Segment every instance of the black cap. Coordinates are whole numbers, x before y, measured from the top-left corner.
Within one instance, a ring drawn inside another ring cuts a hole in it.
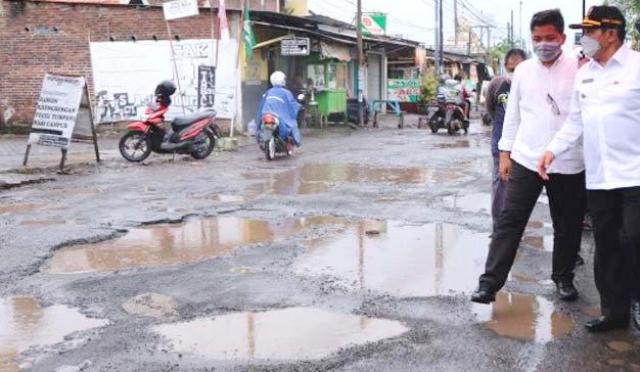
[[[626,28],[626,21],[623,14],[617,7],[611,6],[592,6],[581,24],[573,24],[568,27],[572,29],[586,29],[601,28],[605,27],[610,28]]]

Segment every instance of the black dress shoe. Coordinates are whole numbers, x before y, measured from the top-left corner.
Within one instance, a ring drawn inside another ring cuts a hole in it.
[[[628,328],[629,324],[628,319],[613,319],[605,316],[592,320],[586,323],[585,326],[588,332],[594,333],[605,332],[616,329],[623,329]]]
[[[636,329],[640,330],[640,300],[634,300],[632,303],[631,312],[631,316]]]
[[[563,281],[556,283],[556,287],[558,296],[561,300],[566,301],[575,301],[578,297],[579,294],[572,281]]]
[[[495,301],[495,292],[491,290],[479,288],[471,295],[471,301],[474,302],[484,304],[488,304]]]
[[[585,262],[583,258],[579,255],[578,254],[575,265],[577,266],[581,266],[585,264]]]

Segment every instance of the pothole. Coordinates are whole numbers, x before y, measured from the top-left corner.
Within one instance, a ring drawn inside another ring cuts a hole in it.
[[[254,185],[248,188],[247,193],[250,197],[266,193],[280,195],[314,194],[328,192],[335,184],[348,183],[389,184],[397,185],[408,184],[413,184],[417,185],[438,182],[458,180],[464,176],[460,170],[427,169],[418,167],[398,168],[371,166],[359,164],[336,164],[307,164],[280,173],[272,174],[247,173],[243,175],[246,179],[257,179],[268,178],[267,182]]]
[[[454,292],[471,292],[477,285],[477,279],[483,270],[488,248],[489,239],[487,233],[476,233],[455,225],[443,224],[407,225],[397,221],[362,221],[350,224],[331,236],[307,242],[308,252],[299,258],[294,266],[295,272],[300,275],[321,277],[327,275],[337,278],[343,285],[358,289],[366,289],[386,292],[396,296],[413,297],[448,295]],[[376,234],[366,233],[375,230]]]
[[[483,323],[490,330],[501,336],[526,341],[531,341],[544,344],[555,340],[571,332],[576,324],[571,317],[556,310],[553,302],[538,296],[504,292],[499,292],[496,297],[496,301],[491,305],[473,304],[473,310],[478,321]]]
[[[39,301],[31,297],[12,297],[0,300],[0,362],[1,370],[18,370],[17,359],[21,353],[32,347],[40,347],[53,345],[63,342],[67,336],[75,332],[82,331],[104,326],[108,324],[107,320],[87,318],[76,309],[62,305],[54,305],[43,308]]]
[[[208,318],[201,318],[186,322],[156,326],[153,330],[165,338],[164,346],[174,352],[194,354],[217,360],[311,360],[326,357],[342,349],[398,336],[409,330],[401,322],[333,312],[319,309],[300,307],[261,312],[248,312],[234,313]]]
[[[259,220],[230,217],[191,219],[179,224],[164,224],[132,229],[126,234],[118,238],[94,244],[82,244],[59,249],[43,266],[42,271],[55,274],[68,273],[104,272],[135,268],[157,267],[170,265],[194,263],[202,260],[229,254],[239,247],[259,243],[268,243],[287,238],[311,226],[335,223],[340,223],[338,219],[330,217],[318,217],[293,219]]]

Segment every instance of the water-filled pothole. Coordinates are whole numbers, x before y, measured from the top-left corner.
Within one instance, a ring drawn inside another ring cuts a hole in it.
[[[108,321],[104,320],[88,318],[75,309],[62,305],[42,306],[39,301],[31,297],[13,297],[0,300],[0,370],[18,370],[17,359],[19,354],[32,347],[50,346],[64,341],[66,336],[75,332],[87,330],[107,325]]]
[[[482,273],[488,249],[488,234],[472,232],[459,226],[446,224],[407,225],[396,221],[381,222],[377,221],[362,221],[347,225],[341,230],[329,237],[308,242],[308,253],[300,257],[295,264],[296,274],[303,275],[336,277],[344,286],[385,292],[402,297],[413,297],[449,295],[453,292],[471,292],[477,285],[478,276]]]
[[[443,181],[452,181],[460,179],[463,175],[461,171],[456,169],[430,169],[418,167],[398,168],[371,166],[360,164],[345,164],[335,163],[333,164],[307,164],[286,171],[273,174],[247,173],[243,176],[248,179],[259,179],[268,178],[267,182],[254,185],[248,188],[247,195],[252,196],[263,194],[290,195],[323,193],[329,191],[334,184],[348,183],[389,184],[395,185],[412,184],[417,185]]]
[[[267,243],[287,238],[311,226],[331,223],[339,220],[329,217],[313,217],[309,218],[262,220],[229,217],[202,219],[191,219],[179,224],[164,224],[132,229],[126,234],[120,237],[94,244],[75,245],[57,250],[52,258],[45,263],[43,271],[49,273],[72,273],[113,271],[133,268],[156,267],[177,264],[193,263],[206,259],[229,254],[235,249],[241,246],[262,243]]]
[[[351,347],[398,336],[409,330],[401,322],[333,312],[311,308],[289,308],[274,311],[233,313],[209,318],[201,318],[186,322],[156,326],[153,330],[165,338],[165,345],[174,352],[194,354],[217,360],[311,360],[326,357],[343,348]]]
[[[496,297],[496,301],[491,306],[474,304],[473,309],[479,322],[483,322],[488,329],[501,336],[526,341],[533,341],[537,343],[547,343],[557,339],[571,332],[575,324],[571,317],[556,310],[553,302],[538,296],[504,292],[499,292]]]

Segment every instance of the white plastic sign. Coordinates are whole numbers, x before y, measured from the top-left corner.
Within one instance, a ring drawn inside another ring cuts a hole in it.
[[[82,77],[70,77],[45,74],[43,83],[37,105],[31,132],[28,143],[46,146],[51,146],[64,148],[68,147],[72,137],[77,118],[81,100],[85,86],[85,79]]]
[[[199,14],[199,9],[197,0],[174,0],[163,3],[163,8],[164,16],[167,21],[186,17],[195,16]]]

